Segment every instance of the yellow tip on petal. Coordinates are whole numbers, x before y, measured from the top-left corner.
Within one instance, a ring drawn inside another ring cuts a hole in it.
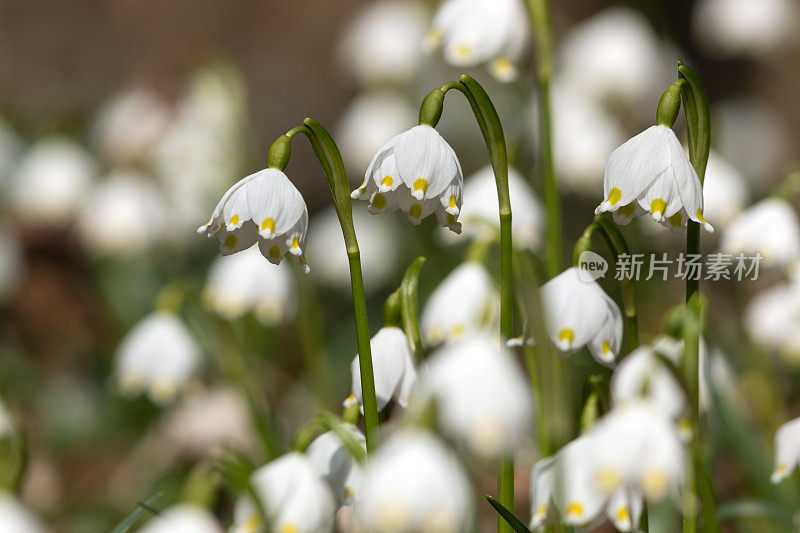
[[[627,218],[630,218],[634,214],[636,207],[635,203],[631,203],[624,206],[619,207],[617,211],[619,214]]]
[[[574,516],[579,518],[583,516],[584,511],[584,507],[581,503],[577,502],[571,502],[567,507],[565,513],[566,517]]]
[[[621,200],[622,194],[620,189],[615,187],[616,188],[612,188],[606,201],[612,206],[617,204]]]
[[[607,468],[602,470],[597,474],[596,481],[598,487],[606,493],[613,493],[619,486],[621,482],[621,476],[615,469]]]
[[[455,195],[452,195],[449,200],[449,204],[448,204],[450,208],[456,208],[457,206],[457,199]]]
[[[671,226],[676,228],[680,228],[682,224],[682,215],[679,211],[669,218],[669,222]]]
[[[275,221],[273,218],[269,217],[264,219],[261,224],[261,230],[262,232],[268,230],[270,231],[270,234],[274,234],[275,230]]]
[[[669,482],[667,475],[663,472],[659,470],[651,470],[644,475],[642,481],[642,486],[646,495],[651,499],[657,500],[661,498],[666,490]]]
[[[536,518],[540,518],[547,514],[547,504],[542,504],[537,510],[535,514]]]
[[[629,512],[627,508],[623,506],[617,510],[616,517],[617,521],[621,522],[625,522],[631,519],[630,518]]]
[[[383,185],[387,187],[391,187],[393,184],[393,178],[389,175],[387,175],[382,178],[381,183]]]
[[[565,341],[569,344],[572,344],[575,335],[573,330],[569,328],[565,328],[560,331],[557,339],[561,342]]]
[[[258,515],[253,515],[243,524],[243,528],[246,533],[254,533],[260,529],[261,525],[261,521]]]
[[[696,217],[701,223],[706,224],[706,222],[704,219],[702,209],[698,209],[696,215]]]
[[[375,194],[371,202],[371,206],[376,209],[379,210],[383,209],[386,205],[387,202],[385,197],[381,194]]]
[[[238,240],[236,236],[237,235],[229,234],[226,238],[223,244],[226,249],[232,250],[236,247]]]
[[[289,523],[290,524],[285,524],[280,527],[279,533],[296,533],[300,532],[296,525]]]
[[[610,345],[608,341],[604,341],[602,346],[602,350],[604,354],[608,355],[610,352]]]
[[[422,213],[422,205],[420,204],[413,204],[409,210],[409,214],[414,218],[420,218]]]
[[[239,215],[233,215],[230,220],[229,223],[230,225],[234,225],[234,226],[238,224],[240,219]]]
[[[342,497],[344,501],[348,501],[354,499],[356,494],[355,490],[351,487],[345,487],[343,490]]]
[[[457,58],[464,61],[469,60],[472,56],[472,49],[469,45],[461,44],[456,47],[455,51]]]
[[[299,247],[299,241],[298,237],[295,237],[292,242],[292,245],[291,245],[293,249],[298,249]]]
[[[427,190],[429,185],[427,180],[421,178],[416,180],[413,184],[413,190],[416,191],[422,191],[424,194]]]
[[[650,207],[651,209],[651,213],[654,215],[658,214],[663,216],[663,214],[666,209],[666,202],[662,199],[654,199],[651,203]]]

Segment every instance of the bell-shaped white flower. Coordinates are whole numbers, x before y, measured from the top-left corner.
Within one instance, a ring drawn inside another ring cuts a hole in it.
[[[441,225],[457,233],[461,232],[461,225],[457,221],[462,201],[463,176],[460,164],[454,151],[434,127],[426,125],[418,125],[392,138],[376,154],[366,172],[365,179],[361,186],[350,194],[352,199],[369,200],[369,210],[373,215],[391,212],[399,208],[407,214],[410,221],[416,225],[429,215],[435,212]]]
[[[420,393],[423,398],[432,397],[437,408],[437,419],[444,431],[465,444],[471,452],[485,458],[493,458],[510,453],[523,443],[533,421],[533,400],[521,370],[516,366],[507,348],[485,334],[467,338],[443,346],[428,359],[421,381]]]
[[[22,248],[15,235],[7,228],[0,226],[0,303],[4,303],[16,293],[25,273],[24,257]]]
[[[147,523],[140,531],[140,533],[223,533],[222,527],[213,515],[205,509],[196,505],[188,504],[179,504],[167,509]]]
[[[457,339],[465,335],[484,330],[493,330],[499,319],[499,293],[489,273],[483,265],[475,262],[467,262],[456,267],[437,287],[430,295],[422,311],[420,324],[423,338],[427,343],[436,344],[444,341]]]
[[[311,463],[320,475],[327,481],[337,498],[339,505],[351,505],[361,497],[363,481],[363,468],[352,456],[335,432],[328,431],[315,439],[306,450],[306,455]],[[342,426],[366,452],[366,440],[363,434],[354,426],[346,424]]]
[[[370,342],[373,364],[373,370],[378,410],[382,410],[393,400],[404,409],[408,404],[408,397],[417,380],[417,374],[410,348],[405,334],[399,327],[383,327],[373,337]],[[359,357],[357,353],[351,364],[352,386],[352,394],[345,402],[345,406],[363,403]]]
[[[765,265],[787,266],[800,259],[800,222],[796,213],[788,201],[778,198],[767,198],[746,209],[733,219],[724,233],[720,247],[722,251],[731,254],[761,254]]]
[[[617,223],[626,224],[635,217],[649,212],[654,220],[669,228],[683,229],[690,219],[701,224],[708,231],[713,233],[713,227],[704,220],[702,188],[698,177],[677,137],[672,129],[663,125],[655,125],[634,137],[612,152],[607,163],[604,178],[604,201],[595,209],[595,214],[610,211],[614,213],[614,219]]]
[[[334,498],[329,488],[307,458],[298,452],[290,452],[256,470],[251,477],[251,482],[256,493],[262,500],[260,504],[271,521],[271,531],[301,533],[322,533],[332,531],[336,509]],[[230,533],[248,533],[261,531],[263,525],[256,506],[249,495],[245,495],[237,502],[234,514],[235,523]]]
[[[131,395],[146,391],[151,399],[157,403],[167,403],[174,399],[177,394],[188,387],[197,378],[202,366],[202,360],[199,348],[189,332],[179,319],[170,312],[154,312],[139,322],[123,339],[116,352],[115,373],[118,384],[122,391]]]
[[[463,234],[471,238],[482,240],[494,239],[499,231],[499,211],[496,184],[491,166],[486,166],[465,180],[462,205],[460,213]],[[525,179],[514,168],[509,168],[508,181],[512,213],[512,233],[515,246],[535,251],[540,246],[543,227],[543,207],[540,200]],[[459,240],[443,229],[442,233],[452,238],[453,243]]]
[[[567,525],[591,528],[592,525],[602,521],[606,504],[609,496],[600,491],[593,479],[594,439],[589,436],[582,436],[570,442],[559,451],[553,466],[553,501],[559,511],[561,522]]]
[[[381,453],[367,464],[362,497],[355,507],[357,519],[364,531],[388,532],[393,531],[435,531],[443,533],[453,533],[467,530],[471,509],[471,497],[467,477],[455,454],[449,450],[436,437],[418,430],[404,430],[393,435],[382,444]]]
[[[618,306],[602,289],[597,282],[591,279],[583,279],[578,268],[572,267],[545,283],[540,289],[541,304],[544,311],[548,335],[559,350],[568,355],[586,346],[598,362],[605,365],[612,365],[620,349],[622,338],[622,316]]]
[[[450,64],[457,67],[473,67],[487,62],[491,74],[500,81],[508,82],[514,80],[518,75],[516,63],[521,59],[529,39],[527,16],[523,2],[519,0],[444,0],[433,19],[432,26],[425,39],[425,45],[428,50],[433,50],[442,45],[445,60]]]
[[[232,186],[222,197],[208,222],[196,230],[201,234],[219,239],[221,254],[228,255],[247,249],[257,242],[262,255],[274,264],[278,264],[287,252],[297,257],[307,273],[309,269],[302,254],[308,225],[308,214],[305,202],[300,193],[282,171],[272,168],[267,168],[244,178]]]
[[[27,224],[61,225],[69,223],[83,205],[97,171],[97,164],[90,154],[74,141],[65,138],[51,137],[39,141],[24,154],[13,173],[11,189],[9,193],[12,208],[21,221]]]
[[[555,484],[554,471],[554,464],[557,457],[553,456],[539,460],[534,466],[531,473],[530,482],[530,488],[531,508],[532,516],[529,527],[532,530],[539,530],[543,528],[550,515],[553,495],[553,489]]]
[[[386,83],[398,84],[408,81],[416,72],[422,58],[420,43],[424,35],[427,16],[425,6],[416,0],[381,0],[369,3],[347,28],[344,34],[340,49],[340,55],[343,63],[360,83],[377,86]]]
[[[0,531],[12,533],[44,533],[45,529],[40,520],[27,509],[11,494],[0,492]]]
[[[264,261],[256,246],[235,255],[218,257],[211,266],[203,293],[204,302],[218,314],[229,320],[235,319],[250,311],[265,325],[276,325],[293,317],[295,313],[295,290],[293,277],[288,265],[281,265],[276,268]]]
[[[404,237],[399,230],[397,221],[387,217],[372,217],[363,204],[354,204],[352,208],[353,222],[359,244],[365,292],[369,295],[383,288],[387,282],[392,281],[398,267]],[[334,208],[330,207],[315,215],[312,220],[314,231],[307,237],[306,252],[309,263],[315,265],[311,277],[314,282],[318,281],[347,293],[351,291],[349,262],[339,220]]]
[[[704,215],[721,227],[725,228],[743,208],[749,196],[745,179],[738,170],[727,162],[716,151],[711,151],[709,157],[703,185],[704,209]]]
[[[171,215],[159,189],[144,176],[131,172],[123,171],[112,174],[93,188],[79,219],[78,228],[83,244],[94,254],[100,256],[114,255],[124,257],[129,257],[149,251],[157,244],[165,239]]]
[[[775,437],[775,468],[771,476],[772,483],[778,483],[790,475],[800,462],[800,417],[780,425]]]
[[[795,364],[800,362],[800,302],[800,281],[795,280],[791,283],[782,283],[761,292],[751,301],[744,313],[744,323],[747,333],[760,344],[770,349],[775,350],[787,360]]]

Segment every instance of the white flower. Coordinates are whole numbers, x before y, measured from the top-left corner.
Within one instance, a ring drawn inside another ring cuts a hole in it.
[[[344,63],[359,82],[369,85],[379,85],[384,82],[395,83],[407,82],[415,73],[421,60],[420,43],[425,32],[426,18],[425,8],[420,2],[409,0],[381,0],[370,4],[354,21],[347,29],[340,47],[340,55]]]
[[[529,40],[528,19],[524,4],[519,0],[444,0],[433,19],[432,26],[425,39],[425,46],[430,51],[442,45],[445,59],[450,64],[457,67],[473,67],[487,62],[491,73],[499,81],[513,81],[518,75],[516,63],[521,59]]]
[[[384,327],[377,332],[370,342],[373,364],[373,370],[378,409],[380,411],[384,409],[390,401],[394,400],[403,408],[407,407],[409,394],[417,380],[417,375],[412,354],[405,333],[398,327]],[[346,406],[356,404],[363,404],[359,358],[357,353],[351,364],[352,386],[352,394],[345,402]]]
[[[306,450],[306,455],[311,463],[321,476],[328,482],[340,505],[351,505],[359,499],[362,493],[363,477],[363,468],[352,456],[340,439],[333,431],[328,431],[315,439]],[[366,452],[366,441],[364,435],[354,426],[346,424],[342,426]]]
[[[530,480],[530,492],[532,517],[529,526],[531,530],[538,530],[544,527],[545,523],[549,516],[553,494],[553,489],[555,484],[554,471],[555,456],[542,459],[537,462],[532,469]]]
[[[731,221],[723,236],[720,247],[723,252],[734,254],[753,254],[760,253],[763,257],[763,264],[770,265],[788,266],[800,259],[800,220],[789,202],[779,198],[767,198],[746,209]]]
[[[460,164],[454,151],[434,127],[426,125],[418,125],[392,138],[376,154],[366,172],[364,181],[360,187],[351,193],[352,199],[369,200],[369,210],[373,215],[391,212],[399,208],[408,214],[409,220],[416,225],[429,215],[435,212],[440,223],[458,234],[462,227],[457,221],[462,200],[463,176]]]
[[[368,167],[375,153],[382,147],[384,140],[395,136],[404,131],[417,120],[417,112],[404,96],[387,90],[374,90],[361,93],[353,100],[343,112],[336,129],[336,139],[346,166],[359,173]]]
[[[800,297],[800,282],[796,281],[792,283],[782,283],[761,292],[751,301],[744,313],[744,323],[747,333],[757,342],[764,346],[777,351],[785,358],[791,362],[797,363],[800,359]]]
[[[486,329],[494,329],[499,319],[499,293],[486,268],[479,263],[467,262],[456,267],[437,287],[430,295],[422,311],[420,324],[423,337],[426,342],[434,344],[447,340],[456,339],[468,333],[472,333]]]
[[[5,302],[16,293],[25,273],[24,253],[15,235],[5,228],[0,226],[0,303]]]
[[[137,394],[145,389],[155,403],[168,403],[182,390],[191,385],[191,381],[198,376],[202,362],[199,348],[189,332],[175,315],[165,312],[154,312],[139,322],[123,339],[116,352],[116,378],[122,391],[128,394]]]
[[[749,196],[746,183],[740,172],[726,161],[716,151],[711,151],[703,184],[704,214],[718,225],[725,228],[729,223],[742,209],[746,203]]]
[[[382,288],[392,279],[397,269],[404,236],[398,231],[397,221],[384,217],[372,217],[363,204],[352,205],[353,222],[359,245],[365,292],[371,294]],[[309,263],[315,265],[311,277],[348,294],[351,290],[349,262],[339,220],[334,208],[330,207],[315,215],[311,222],[315,230],[307,237],[306,252]]]
[[[605,293],[596,281],[582,279],[578,268],[572,267],[545,283],[540,289],[541,304],[546,318],[547,332],[552,341],[561,352],[571,354],[587,345],[594,358],[601,364],[612,365],[620,349],[622,338],[622,316],[617,304]]]
[[[297,257],[305,272],[309,271],[302,254],[308,223],[308,213],[304,199],[286,175],[280,170],[267,168],[244,178],[232,186],[222,197],[208,222],[196,231],[209,237],[218,237],[222,255],[229,255],[249,248],[257,242],[261,252],[271,263],[278,264],[287,252]]]
[[[307,533],[323,533],[333,530],[335,507],[335,502],[330,490],[306,457],[298,452],[290,452],[256,470],[251,477],[254,490],[262,500],[261,504],[272,522],[271,530],[278,532]],[[250,533],[262,530],[261,519],[252,498],[248,495],[243,497],[237,502],[234,515],[235,523],[230,533]]]
[[[493,458],[513,452],[523,442],[531,427],[533,416],[533,401],[522,372],[515,364],[508,349],[485,334],[445,345],[429,358],[421,382],[421,397],[433,396],[437,411],[437,420],[445,432],[465,443],[472,452],[482,457]]]
[[[73,141],[65,138],[51,137],[39,141],[24,154],[14,172],[10,196],[11,204],[18,218],[25,224],[63,225],[69,223],[81,207],[97,171],[96,162],[85,149]]]
[[[91,252],[99,256],[114,255],[125,257],[133,256],[149,251],[166,237],[166,227],[169,223],[170,214],[158,188],[144,176],[132,172],[122,171],[113,174],[95,186],[91,192],[78,222],[78,228],[82,241]]]
[[[707,231],[713,232],[713,227],[704,220],[702,188],[700,181],[686,154],[672,129],[661,124],[649,128],[614,150],[609,158],[604,174],[604,201],[595,209],[595,214],[610,211],[614,213],[614,219],[617,223],[626,224],[634,217],[650,212],[654,220],[669,228],[683,229],[690,219],[702,224]]]
[[[499,230],[499,211],[496,184],[492,167],[488,165],[466,179],[463,194],[463,205],[460,211],[463,234],[474,239],[486,240],[495,238]],[[514,168],[509,168],[508,181],[512,213],[512,231],[514,242],[517,247],[536,250],[540,244],[543,227],[543,207],[540,200],[525,179]],[[450,232],[442,232],[450,236]],[[458,242],[454,237],[453,242]]]
[[[10,494],[0,492],[0,531],[12,533],[44,533],[45,529],[39,520],[18,501]]]
[[[254,246],[236,255],[218,257],[211,266],[203,293],[203,301],[218,314],[229,320],[235,319],[250,311],[265,325],[276,325],[293,317],[295,313],[295,290],[293,277],[288,265],[281,265],[276,268],[264,261],[257,248]]]
[[[781,45],[796,37],[798,12],[796,3],[791,0],[701,0],[695,6],[692,26],[695,37],[707,50],[725,56],[740,54],[750,54],[754,56],[761,56],[773,51]]]
[[[771,476],[772,483],[777,483],[789,476],[800,462],[800,418],[797,418],[781,425],[778,430],[775,436],[775,469]]]
[[[102,158],[113,166],[122,166],[139,163],[145,160],[167,127],[171,118],[171,110],[164,100],[151,89],[144,87],[132,87],[114,96],[107,102],[102,105],[94,124],[92,134],[93,142]]]
[[[178,504],[163,511],[160,515],[149,522],[141,529],[139,533],[223,533],[222,527],[213,515],[204,508],[190,504]]]
[[[357,519],[365,531],[385,532],[406,531],[435,531],[443,533],[453,533],[467,530],[471,511],[469,486],[465,471],[454,454],[432,435],[415,430],[403,430],[386,440],[382,445],[381,453],[367,464],[362,498],[355,507]]]

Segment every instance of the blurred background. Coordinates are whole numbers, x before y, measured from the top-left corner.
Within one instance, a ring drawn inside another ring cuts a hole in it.
[[[225,190],[237,180],[264,167],[267,147],[277,137],[310,115],[329,128],[341,149],[355,188],[375,151],[389,138],[415,124],[417,107],[425,93],[462,73],[421,47],[438,2],[388,1],[0,0],[0,398],[27,436],[29,460],[20,499],[56,531],[88,533],[108,530],[150,494],[177,494],[195,465],[223,443],[234,443],[256,458],[263,452],[252,412],[270,421],[279,447],[289,445],[295,432],[320,406],[336,411],[350,392],[349,365],[356,348],[344,248],[320,167],[303,139],[297,139],[287,172],[304,196],[311,214],[307,254],[312,273],[304,277],[295,266],[217,260],[217,244],[196,234]],[[706,217],[719,231],[703,238],[704,251],[715,251],[727,225],[742,209],[779,188],[800,157],[800,49],[795,2],[764,2],[777,7],[743,17],[731,15],[733,1],[641,1],[561,0],[552,4],[557,59],[553,87],[556,169],[563,191],[565,262],[601,198],[604,162],[615,147],[653,123],[658,96],[674,78],[677,57],[701,75],[710,95],[714,133],[708,181],[720,179],[718,202],[706,196]],[[757,281],[705,283],[711,310],[707,343],[726,355],[725,383],[739,391],[736,431],[720,430],[715,474],[720,494],[740,497],[762,490],[750,468],[770,469],[772,436],[778,424],[799,414],[798,352],[761,344],[741,318],[758,292],[782,284],[786,270],[766,267]],[[421,280],[420,304],[467,252],[466,238],[451,244],[430,219],[414,230],[400,213],[369,219],[361,202],[354,206],[362,249],[372,331],[380,327],[383,299],[397,287],[405,267],[420,254],[428,257]],[[182,391],[136,396],[121,375],[118,351],[125,334],[156,310],[176,310],[202,358]],[[483,66],[466,70],[484,84],[500,110],[515,166],[537,193],[541,193],[531,52],[521,56],[517,81],[495,82]],[[466,176],[486,166],[485,148],[465,102],[450,96],[440,130],[458,153]],[[643,283],[639,293],[641,331],[648,340],[663,332],[666,312],[682,300],[682,281]],[[643,221],[624,228],[632,249],[677,254],[683,242]],[[593,369],[588,356],[568,361],[577,407],[584,377]],[[727,452],[727,439],[738,439],[751,434],[748,452]],[[519,479],[519,505],[526,505],[527,473]],[[274,285],[253,301],[259,283]],[[609,295],[617,295],[613,280],[605,280]],[[780,499],[796,494],[781,488]]]

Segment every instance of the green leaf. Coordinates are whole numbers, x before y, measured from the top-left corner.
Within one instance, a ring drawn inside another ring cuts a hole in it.
[[[159,514],[157,510],[152,506],[163,494],[159,492],[142,502],[138,503],[137,507],[111,530],[111,533],[125,533],[131,529],[143,516],[150,514],[158,516]]]
[[[421,362],[424,357],[424,350],[420,336],[418,312],[418,290],[420,270],[425,261],[425,257],[419,257],[409,266],[404,275],[400,288],[401,312],[401,317],[403,325],[409,344],[417,362]]]
[[[494,508],[499,515],[518,533],[531,533],[531,532],[524,523],[517,518],[514,514],[491,496],[487,495],[486,497],[488,501]]]
[[[767,501],[749,500],[740,500],[742,501],[729,502],[720,506],[718,513],[718,518],[720,521],[731,520],[737,520],[749,518],[766,518],[783,525],[788,528],[793,529],[794,525],[794,518],[792,513],[776,504]]]

